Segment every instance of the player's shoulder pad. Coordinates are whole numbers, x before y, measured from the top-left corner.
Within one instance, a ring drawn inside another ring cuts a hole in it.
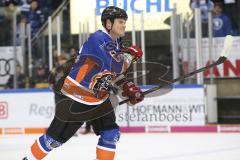
[[[103,49],[104,49],[104,45],[109,41],[111,41],[111,39],[107,34],[100,30],[98,30],[89,37],[88,42],[89,44],[94,45],[94,44],[98,46]]]
[[[105,36],[105,32],[104,34],[101,30],[99,30],[95,32],[89,37],[88,41],[92,42],[96,42],[94,43],[99,42],[100,42],[104,40]]]

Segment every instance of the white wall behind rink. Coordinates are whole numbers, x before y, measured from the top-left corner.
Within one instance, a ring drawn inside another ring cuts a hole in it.
[[[194,86],[188,87],[183,87],[183,86],[174,88],[171,92],[161,96],[149,98],[147,98],[142,102],[134,106],[122,105],[116,109],[116,113],[117,121],[120,126],[143,126],[147,125],[150,126],[173,125],[205,125],[205,111],[204,94],[204,90],[203,86]],[[46,128],[50,123],[54,115],[54,97],[53,93],[49,90],[45,89],[46,90],[32,90],[26,91],[22,90],[12,91],[0,91],[0,128]]]

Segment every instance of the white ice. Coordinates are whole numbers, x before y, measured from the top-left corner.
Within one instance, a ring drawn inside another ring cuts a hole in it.
[[[116,160],[240,160],[240,134],[206,133],[201,134],[199,133],[187,133],[169,134],[165,133],[159,134],[156,133],[152,134],[133,134],[130,133],[122,135],[117,147]],[[81,135],[77,137],[74,137],[61,147],[51,152],[44,160],[95,160],[95,148],[98,138],[93,134],[88,135]],[[24,154],[33,142],[39,135],[5,135],[0,137],[0,160],[21,160]]]

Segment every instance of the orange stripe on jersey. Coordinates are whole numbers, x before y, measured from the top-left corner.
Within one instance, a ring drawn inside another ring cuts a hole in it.
[[[81,82],[85,76],[87,73],[88,75],[89,70],[90,72],[94,66],[97,65],[96,62],[88,58],[87,58],[85,62],[81,68],[79,70],[77,74],[76,79],[77,82]]]
[[[40,160],[44,158],[47,154],[43,152],[39,145],[38,144],[37,139],[35,142],[31,147],[31,151],[34,156],[37,160]]]
[[[96,149],[97,159],[98,160],[114,160],[115,152],[113,151],[109,151],[101,149],[97,147]]]
[[[79,83],[75,81],[69,77],[67,77],[64,82],[62,89],[63,93],[67,96],[72,96],[69,98],[74,98],[74,100],[76,100],[82,103],[86,102],[88,102],[84,104],[91,103],[99,104],[103,102],[109,96],[104,97],[103,99],[99,99],[95,97],[94,93],[90,90],[82,86],[75,84],[75,83]]]

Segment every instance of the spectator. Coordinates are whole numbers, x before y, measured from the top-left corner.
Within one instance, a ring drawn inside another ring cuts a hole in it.
[[[227,35],[231,34],[231,28],[232,30],[231,23],[229,17],[224,14],[223,13],[223,4],[221,2],[217,2],[214,4],[213,15],[213,35],[216,37],[225,37]]]
[[[46,73],[46,69],[44,65],[44,64],[41,63],[37,65],[36,70],[36,74],[33,79],[33,81],[35,88],[47,88],[49,87],[48,78],[48,74]]]
[[[22,73],[22,69],[20,65],[18,63],[16,66],[17,85],[17,88],[26,88],[26,83],[27,79],[26,75]],[[10,76],[5,86],[5,89],[12,89],[14,88],[13,83],[14,85],[14,75],[10,75]]]
[[[75,48],[77,47],[71,47],[70,50],[70,56],[73,57],[78,55],[78,49]]]
[[[15,5],[13,6],[18,6],[21,2],[21,0],[4,0],[5,5],[7,6],[11,4]]]
[[[38,0],[39,5],[41,9],[42,10],[45,17],[48,17],[50,14],[51,16],[51,14],[53,10],[52,9],[52,3],[51,5],[52,1],[53,0]]]
[[[5,1],[5,3],[6,7],[4,7],[1,19],[1,30],[0,28],[1,34],[1,40],[2,45],[6,46],[11,45],[12,45],[13,29],[13,15],[15,12],[17,16],[20,15],[20,11],[16,5],[17,3],[16,1],[12,1],[8,0],[9,1]]]
[[[238,23],[239,17],[240,17],[238,8],[237,3],[239,3],[239,0],[238,1],[236,0],[224,0],[224,13],[225,13],[227,17],[229,17],[230,20],[232,25],[232,34],[235,35],[239,35],[239,29],[238,31],[239,25],[239,21]]]
[[[17,40],[16,38],[17,44],[18,45],[22,44],[21,43],[21,30],[22,32],[21,27],[26,27],[27,21],[26,17],[23,15],[21,15],[18,23],[17,24],[17,29],[16,27],[17,31],[16,29],[17,34],[17,38],[16,36]],[[23,33],[26,34],[26,33],[27,32]]]
[[[54,68],[55,68],[59,66],[59,63],[63,64],[64,63],[59,62],[59,58],[62,59],[69,59],[70,56],[68,55],[63,51],[62,51],[59,56],[58,51],[57,49],[53,49],[52,53],[53,51],[53,60],[54,64],[53,62]]]
[[[38,1],[36,0],[32,0],[31,5],[31,7],[29,15],[29,21],[31,26],[32,36],[34,36],[38,31],[41,27],[45,20],[44,14],[43,13],[38,4]]]
[[[66,56],[62,54],[63,55],[58,56],[57,60],[57,64],[55,68],[52,70],[48,80],[49,80],[49,82],[53,89],[53,91],[55,87],[58,87],[58,83],[62,77],[63,77],[65,73],[63,72],[66,72],[62,69],[64,69],[64,66],[68,59],[67,60],[67,56]],[[56,91],[54,91],[55,98],[55,102],[56,104],[61,100],[67,97],[65,97],[65,96],[60,93]]]
[[[214,6],[213,2],[210,0],[191,0],[190,2],[190,6],[193,11],[196,8],[200,8],[201,12],[202,28],[202,35],[203,37],[207,37],[208,35],[208,12],[211,12]],[[194,30],[192,30],[191,35],[191,37],[194,37],[195,33],[194,35]],[[194,22],[193,20],[191,28],[192,26],[194,29]]]
[[[199,8],[200,8],[201,12],[201,16],[202,20],[203,23],[207,23],[208,21],[208,13],[210,10],[211,12],[214,6],[213,2],[210,0],[191,0],[191,7],[192,9]]]
[[[21,2],[20,11],[21,9],[21,14],[25,16],[26,17],[28,17],[30,12],[30,3],[32,3],[28,1],[30,0],[22,0]]]
[[[64,64],[65,64],[68,59],[66,55],[62,54],[61,55],[57,57],[57,61],[58,67],[63,65]]]

